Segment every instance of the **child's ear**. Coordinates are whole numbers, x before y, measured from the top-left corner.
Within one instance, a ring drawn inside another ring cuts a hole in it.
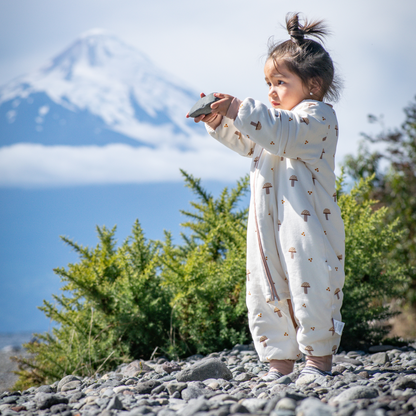
[[[314,96],[318,96],[319,97],[321,95],[322,81],[320,78],[311,78],[308,83],[309,91],[313,93]]]

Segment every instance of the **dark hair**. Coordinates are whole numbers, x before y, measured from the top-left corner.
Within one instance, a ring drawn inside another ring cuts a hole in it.
[[[317,95],[319,100],[326,98],[331,101],[337,101],[340,94],[341,83],[335,75],[334,64],[329,54],[324,48],[321,43],[311,39],[305,38],[305,36],[316,37],[320,42],[329,32],[323,21],[309,21],[305,19],[304,25],[299,24],[299,13],[295,13],[286,15],[286,27],[291,39],[283,42],[269,44],[268,55],[268,59],[272,59],[277,68],[277,60],[283,59],[289,71],[300,77],[304,85],[307,85],[309,80],[316,79],[320,85],[320,93]]]

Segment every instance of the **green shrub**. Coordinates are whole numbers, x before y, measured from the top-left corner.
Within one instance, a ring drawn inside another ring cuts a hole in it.
[[[40,342],[24,345],[34,355],[32,359],[19,359],[20,375],[16,388],[24,388],[31,385],[50,383],[68,374],[77,374],[83,376],[91,376],[96,372],[114,369],[117,365],[134,357],[150,357],[153,347],[169,337],[168,331],[171,313],[169,305],[170,295],[167,290],[161,287],[157,273],[156,244],[146,241],[139,223],[135,222],[131,236],[117,249],[114,237],[115,229],[97,228],[99,243],[95,249],[85,248],[65,238],[62,239],[79,254],[80,261],[65,268],[59,268],[54,270],[65,284],[61,289],[63,293],[59,296],[53,295],[55,303],[45,302],[40,309],[56,324],[51,333],[37,334]]]
[[[394,246],[402,238],[403,232],[398,229],[398,218],[389,224],[386,207],[373,211],[373,206],[378,202],[368,199],[371,189],[371,183],[372,177],[360,180],[348,194],[340,195],[338,200],[344,222],[346,237],[345,243],[346,247],[344,297],[342,311],[342,316],[345,326],[341,341],[341,345],[346,348],[357,348],[380,343],[390,331],[386,321],[396,314],[391,310],[389,302],[393,299],[403,297],[405,292],[409,269],[406,264],[401,264],[391,253]],[[342,185],[342,178],[338,184],[338,192],[340,192]]]
[[[134,224],[132,235],[117,249],[114,235],[116,229],[97,228],[99,243],[93,250],[64,239],[79,255],[79,262],[54,270],[65,284],[61,296],[54,296],[55,304],[45,301],[41,309],[56,325],[51,333],[38,335],[39,342],[24,345],[34,355],[28,359],[18,359],[20,377],[15,387],[21,389],[34,385],[50,383],[68,374],[86,376],[113,369],[120,363],[141,358],[147,359],[157,350],[171,359],[196,353],[208,354],[249,340],[245,301],[247,208],[239,208],[239,201],[248,189],[248,176],[239,181],[236,187],[229,192],[226,188],[216,200],[201,187],[200,181],[183,172],[186,184],[198,196],[198,202],[192,202],[193,211],[182,211],[189,220],[182,225],[188,234],[182,233],[183,244],[174,245],[170,234],[166,233],[165,242],[147,242],[138,221]],[[346,230],[346,280],[344,291],[343,320],[346,324],[342,341],[344,347],[359,347],[380,342],[388,332],[381,324],[392,315],[386,302],[390,299],[402,296],[406,280],[406,267],[390,256],[390,249],[402,235],[397,230],[397,220],[390,223],[386,220],[386,209],[372,210],[373,202],[366,198],[370,191],[370,179],[362,180],[349,193],[338,196]],[[339,181],[338,188],[339,195],[342,185]]]

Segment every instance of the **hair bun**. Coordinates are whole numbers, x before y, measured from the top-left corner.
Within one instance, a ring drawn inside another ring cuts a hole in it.
[[[315,21],[309,22],[306,18],[303,25],[299,23],[299,13],[295,13],[291,14],[289,13],[286,17],[286,27],[289,34],[293,42],[299,45],[305,40],[305,36],[311,36],[317,38],[321,40],[328,32],[325,25],[322,21]]]

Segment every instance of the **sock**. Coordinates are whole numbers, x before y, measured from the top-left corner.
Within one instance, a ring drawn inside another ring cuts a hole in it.
[[[306,366],[310,366],[315,367],[321,370],[326,372],[330,372],[332,368],[332,355],[329,355],[325,356],[318,357],[314,356],[306,356]]]
[[[277,360],[273,359],[271,360],[270,361],[270,370],[272,371],[276,370],[280,372],[281,374],[285,375],[290,374],[293,370],[295,361],[293,360]]]

